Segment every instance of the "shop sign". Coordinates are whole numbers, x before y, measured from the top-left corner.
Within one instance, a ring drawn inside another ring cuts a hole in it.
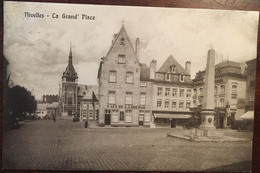
[[[107,108],[122,109],[145,109],[145,106],[141,105],[113,105],[109,104],[108,103]]]

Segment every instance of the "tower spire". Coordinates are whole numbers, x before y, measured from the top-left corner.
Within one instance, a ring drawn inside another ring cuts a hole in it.
[[[71,40],[70,42],[70,47],[69,60],[69,65],[72,65],[72,55],[71,44]]]

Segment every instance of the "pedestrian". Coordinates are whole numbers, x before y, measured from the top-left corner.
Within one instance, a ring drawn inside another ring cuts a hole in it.
[[[53,117],[54,125],[56,121],[56,117],[54,115]]]

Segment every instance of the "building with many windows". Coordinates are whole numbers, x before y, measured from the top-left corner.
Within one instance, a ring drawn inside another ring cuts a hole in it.
[[[135,47],[133,47],[128,36],[124,25],[122,24],[120,31],[114,35],[110,48],[106,56],[101,59],[100,65],[98,73],[99,87],[99,123],[114,126],[129,126],[150,125],[151,109],[152,104],[150,95],[148,96],[152,91],[151,82],[145,81],[146,74],[141,75],[142,71],[144,74],[149,68],[139,62],[139,39],[137,38],[135,43]],[[144,77],[144,81],[141,81],[141,77]]]
[[[193,86],[190,74],[191,61],[187,61],[185,64],[185,68],[182,67],[173,56],[169,56],[160,68],[159,70],[154,73],[153,84],[153,113],[154,123],[158,126],[167,126],[174,127],[185,124],[191,116],[192,112],[190,111],[190,107],[192,107],[192,92]]]
[[[215,119],[215,124],[217,128],[223,128],[230,127],[234,126],[235,120],[239,120],[240,116],[244,113],[245,109],[246,87],[246,64],[242,62],[242,63],[231,61],[225,61],[215,65],[215,84],[214,95],[216,116]],[[194,106],[199,106],[202,104],[204,81],[205,71],[199,71],[196,75],[194,81],[193,79],[194,84],[193,93],[193,102]]]
[[[94,95],[98,97],[98,85],[79,85],[78,98],[78,110],[80,119],[86,121],[86,120],[95,121],[98,119],[98,113],[99,115],[98,106],[98,101],[94,99],[93,98]],[[93,104],[94,102],[94,106]]]

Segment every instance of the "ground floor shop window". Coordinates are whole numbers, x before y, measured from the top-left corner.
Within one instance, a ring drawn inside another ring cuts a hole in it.
[[[132,110],[126,110],[125,113],[125,122],[132,122]]]
[[[111,117],[112,121],[113,122],[118,122],[119,121],[118,114],[118,110],[112,110],[111,113],[112,111],[111,115],[112,113],[112,119]]]
[[[124,121],[124,111],[120,111],[120,121]]]
[[[150,122],[150,111],[145,111],[144,121],[146,122]]]

